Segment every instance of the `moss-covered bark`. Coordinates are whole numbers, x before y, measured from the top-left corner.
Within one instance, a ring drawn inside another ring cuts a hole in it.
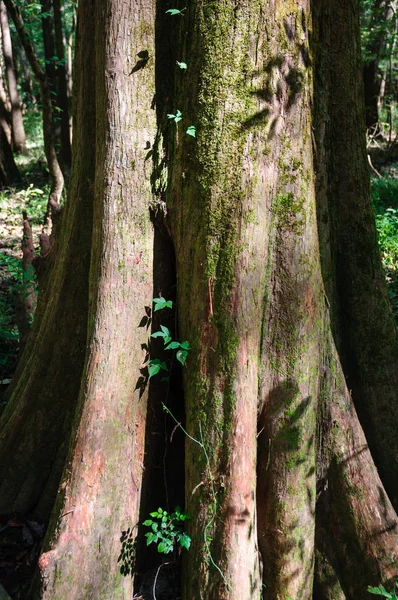
[[[256,574],[255,544],[251,546],[251,531],[256,521],[253,505],[244,503],[256,486],[253,475],[253,398],[258,406],[257,522],[266,589],[269,598],[310,598],[313,590],[316,503],[329,472],[334,474],[348,518],[346,533],[333,548],[335,553],[354,535],[351,564],[360,566],[364,575],[352,584],[345,568],[334,574],[333,588],[350,598],[366,589],[366,579],[388,579],[396,571],[395,534],[385,533],[370,543],[375,524],[366,509],[365,488],[376,511],[380,481],[368,451],[355,460],[340,453],[351,438],[354,456],[364,437],[349,397],[330,333],[328,309],[320,267],[313,161],[313,72],[321,63],[313,43],[312,6],[304,2],[277,2],[263,10],[256,4],[233,6],[226,1],[210,8],[197,2],[185,13],[180,36],[181,59],[188,63],[188,71],[176,79],[173,112],[182,111],[182,122],[169,124],[172,142],[171,183],[167,199],[177,260],[178,299],[181,334],[193,347],[185,376],[188,430],[205,448],[187,440],[186,483],[187,509],[197,517],[191,528],[193,543],[184,574],[184,594],[194,598],[259,598],[261,589],[253,584]],[[388,501],[382,519],[387,531],[394,527],[396,516]],[[333,428],[319,434],[331,419],[344,434],[338,442]],[[325,358],[335,366],[327,373],[328,393],[324,389]],[[194,141],[184,133],[190,123],[196,126],[197,137]],[[365,506],[354,501],[352,490],[364,495]],[[328,7],[324,7],[316,25],[327,21]],[[359,79],[358,63],[353,65],[350,77]],[[357,23],[347,20],[351,33],[357,32]],[[353,53],[352,37],[347,43]],[[372,303],[380,302],[375,293]]]
[[[73,167],[71,197],[67,207],[71,228],[64,227],[55,260],[53,289],[44,288],[36,331],[29,344],[14,386],[15,395],[5,413],[0,439],[2,511],[14,509],[47,517],[69,442],[69,455],[31,597],[44,599],[123,598],[132,594],[132,581],[119,573],[120,534],[128,528],[135,538],[140,499],[167,497],[152,474],[147,472],[147,489],[141,494],[144,451],[152,452],[151,441],[161,408],[152,404],[153,419],[146,419],[146,394],[135,388],[146,352],[148,331],[139,325],[152,296],[166,290],[171,264],[152,270],[152,261],[172,259],[171,242],[175,248],[179,341],[188,340],[191,347],[184,371],[184,395],[170,384],[178,419],[184,419],[180,399],[185,396],[186,428],[185,509],[190,515],[191,550],[184,554],[181,598],[212,600],[356,599],[365,596],[367,584],[390,583],[398,574],[397,518],[379,477],[348,390],[338,351],[345,357],[350,347],[341,326],[344,306],[353,311],[353,292],[334,285],[339,276],[347,283],[351,270],[334,261],[341,248],[340,229],[322,226],[332,215],[354,239],[341,203],[329,204],[330,193],[343,198],[344,187],[331,187],[330,164],[335,166],[334,178],[355,182],[355,171],[335,157],[339,149],[325,133],[328,111],[337,118],[330,93],[342,53],[330,50],[327,92],[314,104],[313,78],[322,79],[323,50],[317,43],[321,25],[327,41],[354,56],[355,35],[340,36],[331,28],[329,3],[296,0],[271,2],[221,0],[213,4],[192,0],[180,16],[167,14],[157,5],[156,35],[154,1],[84,0],[80,4],[79,95],[76,157]],[[47,415],[55,421],[54,433],[46,431],[52,455],[40,454],[46,442],[39,427],[24,426],[26,419],[47,425]],[[350,345],[359,340],[365,347],[354,351],[359,358],[377,342],[362,333],[359,339],[350,333]],[[150,215],[168,241],[153,248]],[[383,299],[362,273],[374,307]],[[75,282],[67,268],[68,251],[79,276]],[[80,312],[71,310],[82,289],[85,301]],[[79,263],[77,235],[83,236],[85,253]],[[35,464],[43,456],[47,477],[42,476]],[[358,23],[347,18],[347,31],[355,34]],[[53,344],[57,333],[71,354]],[[152,107],[155,79],[158,87],[156,114]],[[320,251],[331,243],[321,271]],[[71,338],[72,320],[77,319],[79,335]],[[352,321],[363,326],[364,317],[352,312]],[[88,98],[95,100],[95,115],[83,101]],[[70,312],[60,320],[64,297]],[[354,82],[360,75],[358,67],[348,71]],[[358,246],[350,238],[350,247],[358,261]],[[63,374],[66,388],[55,398]],[[330,284],[324,267],[334,268]],[[181,121],[166,118],[180,110]],[[23,467],[28,455],[32,476]],[[175,472],[177,488],[185,477]],[[161,442],[156,442],[155,456],[161,455]],[[188,69],[179,69],[175,61],[185,62]],[[155,75],[154,37],[158,55]],[[353,147],[361,154],[359,137]],[[185,133],[193,125],[196,137]]]
[[[188,65],[187,73],[176,77],[175,109],[181,109],[183,120],[177,125],[169,124],[173,147],[171,186],[167,196],[176,255],[180,337],[188,340],[192,348],[185,379],[187,430],[203,443],[203,448],[188,440],[186,448],[186,509],[195,516],[190,526],[193,542],[186,563],[183,587],[185,598],[257,598],[261,593],[255,517],[258,360],[260,349],[260,323],[264,290],[263,268],[267,251],[266,235],[267,207],[261,199],[264,178],[262,156],[258,151],[265,141],[265,133],[246,122],[256,113],[257,105],[252,78],[260,66],[256,58],[257,30],[261,12],[261,3],[244,2],[237,6],[232,2],[220,2],[216,7],[194,2],[186,13],[181,29],[181,57]],[[189,125],[196,126],[196,139],[185,134]]]
[[[383,483],[396,509],[398,508],[398,439],[396,433],[398,426],[397,398],[398,380],[398,338],[382,272],[370,195],[368,168],[365,146],[365,125],[362,81],[358,76],[361,66],[359,30],[359,9],[357,1],[331,3],[315,0],[314,5],[314,54],[316,58],[314,125],[316,152],[318,211],[323,276],[326,290],[331,307],[332,327],[348,387],[351,391],[355,405]]]

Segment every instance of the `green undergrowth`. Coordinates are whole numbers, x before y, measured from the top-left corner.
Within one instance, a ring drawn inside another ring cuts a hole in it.
[[[46,183],[42,189],[34,187],[32,183],[25,182],[25,187],[0,190],[0,382],[11,378],[15,367],[19,344],[18,333],[15,320],[15,300],[17,296],[23,295],[25,288],[35,281],[35,272],[24,273],[22,269],[22,252],[23,222],[22,215],[23,211],[27,212],[32,227],[35,246],[38,247],[38,239],[46,206],[48,191]]]
[[[0,382],[7,381],[11,378],[15,368],[17,358],[19,342],[15,318],[15,301],[16,295],[21,295],[26,284],[32,283],[33,273],[28,273],[28,283],[22,271],[22,251],[21,247],[23,232],[23,212],[26,211],[32,228],[34,243],[38,248],[38,239],[43,221],[49,193],[49,178],[44,155],[42,131],[41,113],[31,108],[24,116],[24,122],[27,139],[27,152],[23,155],[16,155],[15,159],[20,173],[20,179],[14,186],[0,190]]]
[[[398,600],[398,581],[395,582],[395,587],[393,590],[389,591],[382,585],[378,586],[379,587],[368,586],[368,592],[371,594],[376,595],[392,600]]]
[[[372,198],[375,215],[380,251],[387,282],[387,287],[396,321],[398,325],[398,178],[387,176],[382,178],[372,178]]]

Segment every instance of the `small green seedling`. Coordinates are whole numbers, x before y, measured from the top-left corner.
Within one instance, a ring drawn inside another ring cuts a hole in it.
[[[383,585],[381,585],[377,587],[368,586],[368,591],[370,594],[377,595],[381,596],[390,600],[398,600],[398,586],[398,581],[395,581],[395,586],[397,590],[393,590],[390,592],[387,591]]]
[[[176,62],[180,69],[187,69],[187,64],[184,62],[180,62],[177,60]]]
[[[148,364],[149,379],[160,372],[160,370],[168,371],[168,369],[166,363],[158,358],[154,358],[149,361]]]
[[[158,544],[157,549],[159,553],[168,554],[174,550],[175,546],[189,550],[191,542],[191,538],[183,529],[183,525],[184,521],[191,518],[187,513],[181,511],[180,507],[177,506],[174,512],[170,514],[161,508],[154,512],[149,513],[152,518],[145,521],[142,524],[152,530],[145,534],[147,541],[147,546],[153,543]]]
[[[187,128],[187,129],[186,133],[191,136],[194,137],[196,137],[196,130],[195,126],[191,125]]]
[[[163,338],[164,348],[166,350],[176,350],[176,359],[183,365],[185,365],[190,347],[188,341],[179,342],[172,339],[170,330],[165,325],[160,325],[160,330],[151,334],[151,338]],[[149,379],[163,370],[168,371],[166,363],[158,358],[153,358],[147,362],[148,367]],[[155,312],[164,308],[172,308],[173,304],[171,300],[166,300],[161,296],[158,298],[153,298],[153,302],[155,305],[154,312]],[[161,381],[168,381],[168,377],[163,377]]]
[[[154,338],[162,337],[165,345],[172,341],[172,338],[170,334],[170,331],[166,326],[160,325],[161,329],[161,331],[156,332],[150,335],[153,339]]]
[[[160,325],[161,330],[151,334],[151,338],[163,338],[165,350],[177,350],[176,357],[179,362],[183,365],[185,364],[190,348],[188,341],[180,342],[172,340],[169,329],[165,325]],[[163,367],[159,367],[154,374],[156,374]],[[152,361],[147,364],[151,365]],[[150,377],[152,376],[150,372]]]
[[[186,7],[184,7],[184,8],[180,10],[175,8],[170,9],[166,11],[166,14],[169,14],[173,16],[176,15],[183,15],[183,14],[186,9]]]
[[[154,311],[155,312],[164,308],[172,308],[173,304],[174,303],[170,300],[166,301],[163,297],[158,297],[160,298],[153,298],[153,303],[155,304]]]
[[[171,120],[175,120],[173,121],[177,124],[182,118],[182,114],[181,111],[177,109],[176,114],[167,114],[168,119]]]

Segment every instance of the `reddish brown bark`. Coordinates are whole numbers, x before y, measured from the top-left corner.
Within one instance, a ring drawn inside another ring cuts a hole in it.
[[[261,595],[274,600],[322,598],[355,600],[365,595],[367,584],[390,583],[397,574],[397,518],[379,477],[348,390],[336,348],[343,348],[335,315],[341,300],[332,285],[324,287],[319,256],[329,229],[318,238],[317,209],[322,216],[322,187],[316,187],[314,162],[328,193],[342,191],[323,176],[333,163],[337,180],[350,170],[339,160],[328,162],[337,148],[316,129],[317,148],[313,149],[314,127],[324,127],[328,117],[337,118],[331,103],[330,86],[314,108],[313,81],[323,63],[311,18],[327,31],[326,41],[343,40],[355,60],[356,6],[335,2],[341,37],[330,27],[330,3],[276,1],[265,8],[263,2],[224,0],[211,6],[195,0],[179,15],[157,15],[157,131],[153,106],[154,81],[155,3],[84,0],[79,5],[79,18],[77,154],[73,167],[68,219],[58,251],[49,257],[58,263],[51,297],[47,287],[37,337],[24,371],[14,382],[14,398],[0,429],[0,510],[14,509],[49,516],[62,463],[66,465],[31,596],[37,598],[122,598],[133,593],[132,584],[119,570],[120,534],[127,529],[136,538],[139,502],[168,498],[164,454],[158,477],[142,492],[145,428],[147,424],[146,464],[172,442],[150,441],[159,431],[146,418],[147,391],[144,364],[148,347],[149,304],[163,285],[153,273],[153,258],[160,263],[159,248],[153,248],[150,215],[175,248],[179,341],[188,340],[191,347],[183,371],[184,393],[172,382],[165,393],[179,408],[178,422],[186,411],[185,508],[192,517],[188,525],[193,542],[183,561],[182,598],[198,600],[260,600]],[[42,427],[36,427],[33,440],[26,420],[45,425],[49,417],[55,420],[47,436],[53,460],[44,455],[46,479],[37,469],[33,458],[44,444]],[[88,295],[85,306],[73,316],[79,324],[79,338],[74,334],[71,313],[82,286]],[[339,50],[329,51],[328,78],[336,73]],[[330,235],[332,256],[340,247],[337,234]],[[53,345],[52,329],[71,353]],[[84,257],[77,256],[79,234],[86,245]],[[360,77],[357,62],[343,76]],[[179,110],[183,117],[178,124],[165,117]],[[34,472],[27,474],[21,463],[26,454]],[[344,104],[354,124],[360,115]],[[170,73],[182,59],[189,68]],[[352,140],[358,158],[363,139]],[[78,277],[66,266],[72,258]],[[50,365],[43,384],[42,364]],[[56,398],[56,381],[65,383]],[[194,125],[196,138],[185,133]],[[156,418],[161,407],[151,405]]]
[[[132,580],[121,575],[117,561],[122,530],[130,527],[135,536],[141,489],[145,432],[146,394],[140,398],[139,390],[134,391],[146,353],[139,349],[149,338],[145,328],[138,327],[146,306],[152,303],[152,231],[149,209],[152,194],[148,169],[145,161],[147,141],[155,137],[155,116],[152,108],[154,59],[132,75],[136,55],[145,49],[153,57],[154,25],[154,7],[152,3],[139,2],[134,5],[116,0],[108,0],[106,4],[86,2],[79,16],[87,31],[95,21],[96,57],[96,73],[95,94],[97,111],[96,160],[94,222],[90,271],[90,309],[86,359],[70,455],[62,486],[65,493],[56,506],[45,549],[39,561],[41,598],[80,598],[83,590],[86,597],[117,598],[132,594]],[[68,559],[72,554],[81,567]]]

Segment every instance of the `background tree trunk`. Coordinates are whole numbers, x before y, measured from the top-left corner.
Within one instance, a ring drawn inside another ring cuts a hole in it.
[[[53,0],[55,37],[56,53],[58,58],[56,71],[57,77],[57,104],[59,111],[61,135],[61,151],[62,163],[66,168],[70,167],[71,161],[70,127],[69,120],[69,106],[67,86],[67,75],[65,57],[64,41],[62,21],[62,16],[60,0]]]
[[[5,0],[5,4],[12,18],[21,42],[34,73],[40,85],[43,116],[43,128],[44,148],[48,166],[52,181],[48,210],[50,212],[51,202],[59,204],[64,184],[64,178],[58,162],[55,145],[53,122],[51,91],[50,85],[45,73],[41,66],[36,54],[31,40],[24,24],[20,9],[12,0]]]
[[[15,182],[19,179],[19,174],[18,169],[15,163],[11,147],[8,141],[6,132],[2,125],[0,128],[0,187],[8,186]]]
[[[0,119],[1,125],[6,136],[8,143],[11,148],[12,142],[11,112],[11,106],[7,91],[5,90],[7,89],[4,78],[4,62],[1,57],[0,61]]]
[[[11,108],[12,132],[13,148],[15,152],[22,153],[26,151],[26,140],[22,114],[21,102],[18,90],[13,60],[13,56],[12,45],[8,21],[7,12],[3,1],[0,4],[0,15],[2,35],[3,50],[6,68]]]
[[[381,90],[382,78],[380,70],[380,62],[383,57],[387,43],[387,32],[386,23],[393,18],[395,10],[393,0],[377,0],[374,4],[372,17],[369,26],[370,31],[375,33],[371,36],[365,51],[367,58],[363,65],[363,76],[365,99],[365,114],[367,127],[373,127],[379,123],[379,114],[378,107]]]

